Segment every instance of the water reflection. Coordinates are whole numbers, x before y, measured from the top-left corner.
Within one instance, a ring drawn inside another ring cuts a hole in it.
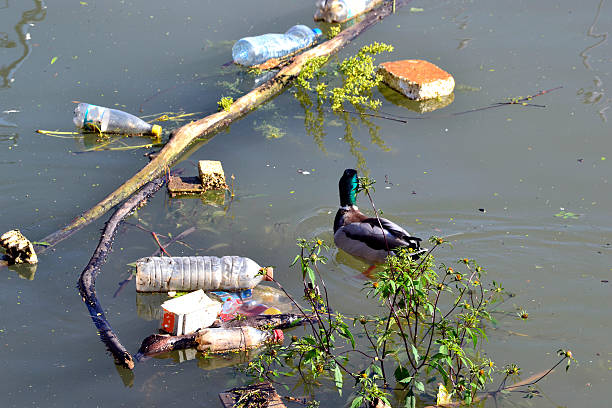
[[[0,65],[0,71],[1,83],[0,88],[8,88],[14,80],[15,73],[25,59],[29,56],[31,49],[28,43],[30,35],[27,31],[27,25],[36,22],[43,21],[46,16],[46,6],[42,0],[33,0],[34,7],[23,11],[21,9],[28,7],[28,3],[21,1],[10,7],[8,0],[6,0],[1,8],[4,12],[1,18],[2,22],[0,26],[2,30],[12,26],[12,22],[18,21],[13,27],[15,33],[8,31],[0,31],[0,48],[5,49],[2,53],[4,57],[9,61],[7,65]]]
[[[380,84],[378,88],[380,92],[386,100],[397,106],[402,107],[421,114],[434,111],[435,110],[443,108],[451,104],[454,100],[454,92],[449,95],[422,101],[418,101],[412,100],[384,84]]]
[[[367,166],[365,157],[363,152],[367,149],[358,139],[353,136],[354,129],[364,125],[368,130],[370,138],[370,142],[386,152],[391,150],[385,143],[380,134],[381,128],[372,121],[372,119],[365,115],[360,115],[366,111],[363,107],[356,105],[352,105],[355,112],[343,111],[328,111],[323,108],[323,101],[318,98],[315,103],[310,96],[304,89],[298,87],[294,95],[304,110],[304,126],[307,133],[312,136],[315,143],[322,152],[327,154],[327,150],[324,144],[324,140],[326,135],[325,126],[325,113],[328,112],[334,115],[335,119],[329,120],[327,125],[337,124],[344,127],[344,137],[341,139],[348,144],[350,153],[356,158],[356,167],[363,175],[368,176],[370,171]]]
[[[593,80],[593,86],[586,89],[581,87],[576,94],[582,97],[585,104],[590,104],[598,108],[598,113],[603,121],[607,122],[606,110],[609,110],[611,98],[606,95],[605,87],[599,75],[595,74]],[[580,54],[583,64],[588,71],[595,71],[592,66],[590,60],[592,51],[603,44],[607,43],[608,36],[608,32],[596,33],[596,28],[603,4],[605,0],[600,0],[592,24],[588,27],[586,35],[589,37],[597,40],[595,43],[585,48]]]
[[[9,143],[13,145],[16,145],[19,137],[18,133],[7,132],[3,131],[0,127],[0,143]],[[2,126],[1,117],[0,119],[0,126]]]
[[[34,279],[37,268],[37,264],[32,265],[28,264],[19,264],[17,265],[13,265],[9,266],[9,270],[16,272],[18,274],[19,278],[32,281]]]

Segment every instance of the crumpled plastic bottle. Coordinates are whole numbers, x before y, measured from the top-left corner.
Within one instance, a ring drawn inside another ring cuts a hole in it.
[[[79,103],[74,111],[73,121],[76,127],[88,132],[116,134],[137,135],[152,135],[158,137],[161,135],[162,128],[158,125],[152,125],[135,116],[125,112],[118,110],[85,103]]]
[[[253,288],[263,280],[273,280],[273,269],[269,267],[262,268],[255,262],[249,258],[236,256],[225,256],[220,258],[211,256],[198,256],[194,257],[150,257],[142,258],[137,261],[136,288],[138,292],[194,291],[199,289],[208,290],[237,290]]]
[[[304,25],[295,25],[288,30],[283,34],[273,33],[252,37],[246,37],[241,39],[234,44],[232,51],[233,61],[237,64],[248,66],[259,65],[272,58],[279,58],[290,55],[313,44],[322,31],[318,28],[312,29]]]
[[[284,335],[281,329],[277,329],[270,331],[265,331],[249,326],[244,327],[228,328],[209,328],[203,329],[197,332],[196,341],[198,344],[197,349],[201,351],[217,353],[229,351],[244,350],[255,348],[266,343],[282,343],[284,339]]]

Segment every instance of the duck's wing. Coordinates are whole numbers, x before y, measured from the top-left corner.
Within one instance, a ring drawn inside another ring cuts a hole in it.
[[[417,250],[420,248],[420,238],[410,236],[407,231],[398,225],[384,218],[380,218],[380,225],[376,218],[366,218],[360,222],[356,222],[343,226],[342,229],[347,238],[361,242],[374,250],[392,250],[401,247],[408,247]],[[382,225],[383,229],[379,226]]]
[[[391,236],[395,246],[392,247],[397,247],[405,246],[416,250],[420,248],[420,243],[422,239],[417,237],[411,236],[404,228],[393,222],[385,218],[380,218],[380,223],[385,231],[387,232],[387,240],[389,240],[389,236]],[[363,222],[373,223],[376,227],[380,228],[379,224],[378,219],[374,218],[369,218]]]
[[[334,241],[338,248],[373,265],[383,263],[388,255],[381,232],[379,227],[377,235],[369,223],[354,222],[343,226],[334,233]]]

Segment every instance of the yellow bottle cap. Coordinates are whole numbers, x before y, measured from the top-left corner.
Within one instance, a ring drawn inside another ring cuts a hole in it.
[[[159,125],[153,125],[151,131],[152,134],[157,137],[160,137],[162,132],[162,127]]]

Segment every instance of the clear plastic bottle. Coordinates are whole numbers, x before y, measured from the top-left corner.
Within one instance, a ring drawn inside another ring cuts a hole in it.
[[[382,0],[318,0],[315,4],[316,10],[314,17],[315,21],[324,21],[330,23],[344,22],[371,9],[378,4],[382,2]]]
[[[270,331],[265,331],[249,326],[244,327],[226,328],[208,328],[200,330],[196,334],[197,349],[200,351],[215,352],[221,352],[243,350],[255,348],[266,343],[282,343],[284,339],[284,335],[281,329],[277,329]]]
[[[141,292],[191,291],[200,289],[207,290],[229,290],[233,291],[252,288],[263,280],[273,280],[273,269],[269,267],[263,268],[249,258],[236,256],[215,257],[211,256],[197,256],[195,257],[148,257],[137,260],[136,289]]]
[[[152,125],[133,115],[122,111],[85,103],[79,103],[74,111],[73,121],[76,127],[85,131],[105,133],[135,135],[152,135],[158,137],[161,135],[162,128],[158,125]]]
[[[271,33],[253,37],[246,37],[236,42],[232,49],[232,54],[234,62],[238,64],[248,66],[259,65],[272,58],[280,58],[294,53],[313,44],[322,31],[318,28],[312,29],[304,25],[295,25],[283,34]]]

